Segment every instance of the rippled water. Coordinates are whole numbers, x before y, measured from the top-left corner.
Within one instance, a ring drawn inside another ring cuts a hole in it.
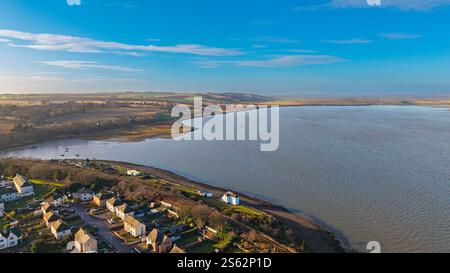
[[[364,249],[368,241],[379,241],[384,252],[450,252],[450,111],[446,109],[419,107],[302,107],[281,109],[280,138],[279,151],[266,153],[260,151],[258,142],[178,142],[171,140],[153,139],[135,143],[121,143],[106,141],[67,140],[57,141],[7,153],[1,156],[57,158],[64,153],[66,147],[71,148],[65,158],[80,154],[82,158],[111,159],[161,167],[212,184],[226,187],[265,198],[283,205],[295,211],[313,215],[340,231],[351,240],[354,247]]]

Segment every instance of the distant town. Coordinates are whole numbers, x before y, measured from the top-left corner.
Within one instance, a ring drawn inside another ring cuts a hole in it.
[[[195,253],[232,252],[236,253],[259,252],[293,252],[306,251],[302,241],[296,241],[292,231],[267,213],[242,204],[238,195],[230,191],[220,193],[206,189],[173,183],[144,170],[133,169],[119,163],[84,160],[68,160],[34,161],[11,159],[3,159],[0,166],[5,174],[1,177],[0,188],[0,252],[43,253]],[[34,177],[29,178],[26,173]]]

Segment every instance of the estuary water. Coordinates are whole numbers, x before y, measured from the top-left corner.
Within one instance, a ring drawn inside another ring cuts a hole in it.
[[[322,107],[313,106],[285,108],[280,109],[280,146],[276,152],[260,152],[260,143],[248,141],[179,141],[164,139],[148,139],[138,142],[94,141],[75,139],[54,141],[3,153],[2,157],[29,157],[46,159],[74,157],[116,160],[160,167],[203,182],[227,188],[270,200],[303,215],[310,215],[333,228],[349,240],[354,248],[364,251],[368,241],[379,241],[383,252],[450,252],[450,110],[443,108],[400,106]]]

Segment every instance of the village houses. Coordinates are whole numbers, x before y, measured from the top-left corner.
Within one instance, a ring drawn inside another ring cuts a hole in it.
[[[16,246],[18,245],[20,240],[21,240],[21,234],[19,230],[20,229],[14,228],[16,229],[10,229],[9,231],[5,232],[0,231],[0,250],[5,249]]]
[[[23,176],[19,174],[18,174],[14,177],[13,182],[15,187],[20,197],[25,197],[34,195],[34,190],[33,186],[26,177]]]
[[[71,232],[71,228],[60,219],[51,224],[50,227],[51,232],[56,239],[59,240],[66,238],[72,234]]]
[[[93,200],[94,204],[100,207],[102,207],[106,206],[106,202],[111,198],[114,196],[110,193],[107,193],[101,192],[93,196]]]
[[[84,189],[82,189],[74,193],[73,194],[73,198],[78,201],[85,202],[93,200],[94,196],[94,192]]]
[[[45,223],[48,228],[50,228],[52,224],[60,219],[58,215],[57,215],[52,211],[48,211],[43,217]]]
[[[96,253],[97,251],[97,240],[89,233],[83,228],[79,228],[81,229],[75,234],[75,249],[70,253]]]
[[[125,231],[126,231],[135,237],[145,236],[146,232],[146,226],[138,220],[131,216],[126,216],[124,222],[124,227]]]
[[[106,206],[108,210],[115,214],[117,213],[117,207],[123,204],[123,203],[120,199],[116,197],[113,197],[106,201]]]
[[[16,200],[20,198],[20,197],[17,191],[14,189],[10,187],[0,187],[0,202],[7,202]]]
[[[147,237],[146,239],[147,241],[147,245],[149,245],[150,246],[152,251],[156,253],[169,253],[172,248],[173,244],[171,239],[167,236],[162,233],[157,229],[153,229]]]
[[[134,214],[135,210],[130,206],[127,204],[125,203],[121,205],[116,207],[116,213],[119,218],[123,220],[124,220],[126,216],[134,216]]]

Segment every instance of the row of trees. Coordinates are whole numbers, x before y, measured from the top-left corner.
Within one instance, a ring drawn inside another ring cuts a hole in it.
[[[83,171],[71,168],[64,168],[61,166],[52,167],[48,166],[43,167],[40,163],[25,166],[11,162],[5,163],[0,163],[0,172],[7,176],[14,176],[17,174],[22,174],[31,179],[63,182],[69,191],[76,191],[82,188],[88,188],[96,191],[109,186],[116,184],[118,181],[100,174],[83,170]]]

